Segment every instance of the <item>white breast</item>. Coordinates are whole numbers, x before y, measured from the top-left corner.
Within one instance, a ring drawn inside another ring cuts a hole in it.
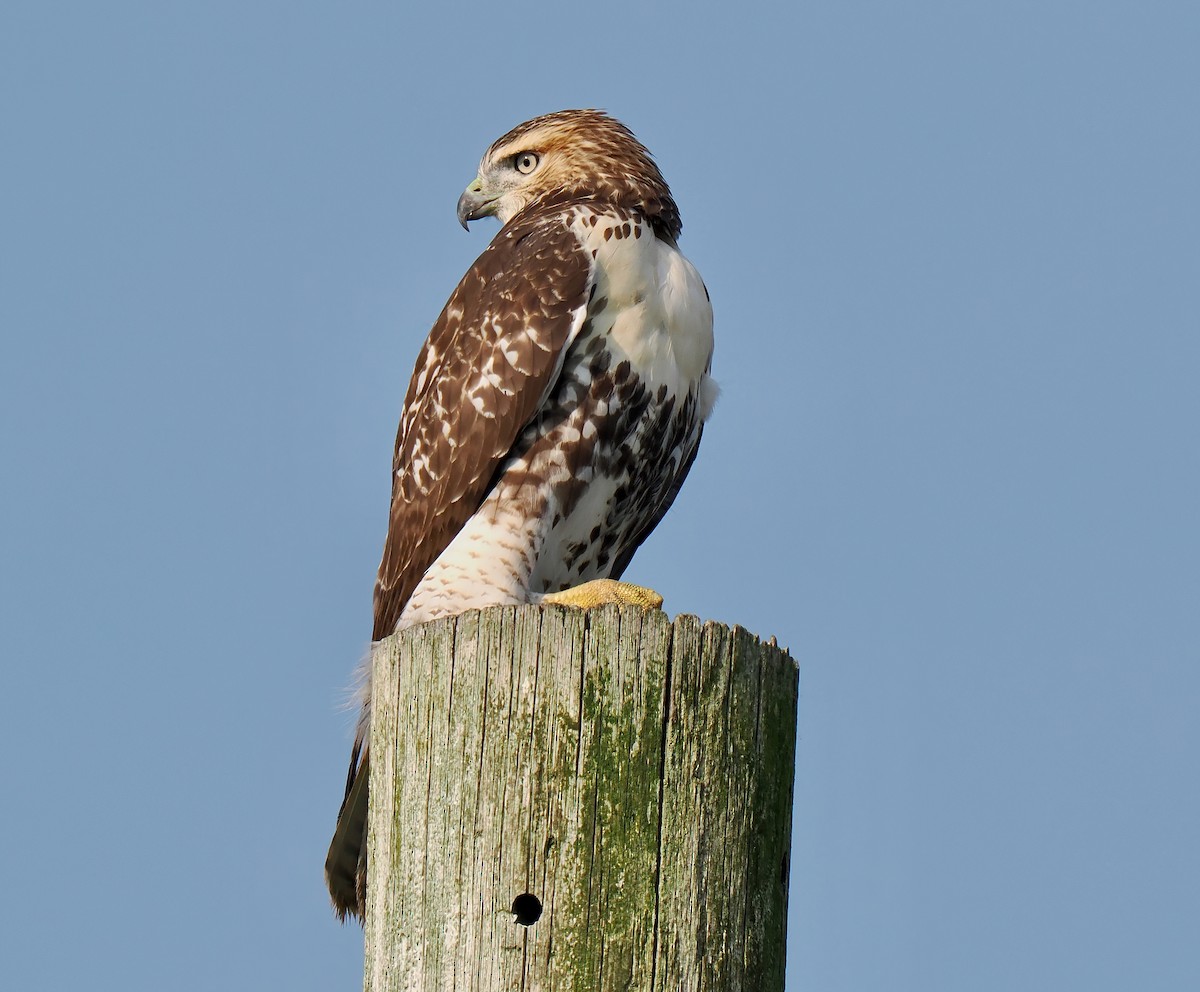
[[[625,221],[617,216],[602,216],[593,224],[589,219],[593,214],[581,211],[573,226],[589,254],[594,252],[597,269],[595,297],[607,299],[607,306],[592,315],[596,332],[606,334],[618,361],[627,359],[652,392],[665,383],[671,395],[698,392],[702,417],[707,418],[718,389],[708,374],[713,352],[713,320],[711,304],[699,273],[677,248],[657,238],[646,222]]]

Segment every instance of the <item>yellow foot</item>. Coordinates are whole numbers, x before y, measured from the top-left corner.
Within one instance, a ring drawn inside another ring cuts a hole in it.
[[[610,579],[597,579],[559,592],[546,594],[541,598],[540,603],[587,609],[613,603],[640,607],[644,609],[660,609],[663,603],[663,597],[651,589],[633,584]]]

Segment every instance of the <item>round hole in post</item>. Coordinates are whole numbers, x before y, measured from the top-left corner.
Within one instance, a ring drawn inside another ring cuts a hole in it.
[[[531,893],[526,892],[516,896],[513,901],[511,911],[515,923],[525,927],[530,927],[540,919],[543,909],[540,900]]]

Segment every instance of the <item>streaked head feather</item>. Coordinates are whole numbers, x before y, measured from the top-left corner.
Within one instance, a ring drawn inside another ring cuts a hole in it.
[[[479,174],[485,188],[497,194],[495,215],[504,223],[527,208],[550,206],[571,200],[588,199],[633,209],[645,216],[659,235],[674,242],[682,229],[679,212],[667,184],[649,152],[625,125],[600,110],[563,110],[535,118],[510,130],[490,146],[481,161]],[[527,176],[518,171],[516,160],[526,152],[537,156],[537,167]]]

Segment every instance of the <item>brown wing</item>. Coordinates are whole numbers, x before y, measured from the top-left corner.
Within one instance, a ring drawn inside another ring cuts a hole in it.
[[[467,272],[434,325],[418,359],[404,405],[395,450],[390,521],[375,590],[374,641],[390,634],[421,577],[483,502],[496,469],[536,410],[561,367],[564,349],[583,323],[592,276],[592,262],[566,224],[566,213],[558,212],[521,219],[503,229]]]

